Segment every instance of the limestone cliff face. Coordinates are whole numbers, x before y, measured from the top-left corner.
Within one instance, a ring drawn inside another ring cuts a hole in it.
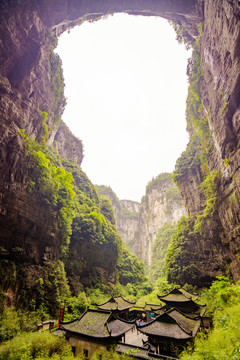
[[[239,250],[240,246],[239,224],[240,216],[240,168],[239,164],[240,110],[240,53],[239,49],[240,37],[240,5],[238,0],[180,0],[138,0],[88,1],[52,0],[34,1],[20,0],[1,0],[0,5],[0,116],[1,120],[0,135],[0,204],[1,214],[0,218],[1,240],[3,247],[2,257],[6,257],[11,247],[16,249],[19,259],[22,252],[29,262],[42,263],[46,257],[58,258],[58,249],[54,244],[59,242],[56,221],[38,200],[26,193],[25,161],[22,140],[18,133],[18,128],[25,129],[29,135],[38,140],[47,135],[49,144],[57,143],[56,147],[63,157],[75,158],[80,165],[82,158],[82,144],[58,121],[65,103],[61,93],[55,93],[54,83],[58,75],[57,70],[58,60],[52,56],[54,35],[59,35],[70,26],[74,26],[84,19],[93,19],[99,16],[115,12],[125,12],[132,14],[159,16],[175,21],[186,29],[186,36],[192,40],[197,38],[197,24],[202,21],[203,27],[200,48],[203,72],[203,78],[199,88],[204,110],[210,130],[211,149],[208,154],[208,171],[218,170],[221,176],[218,186],[218,195],[214,215],[203,225],[205,237],[198,247],[202,257],[198,264],[203,276],[207,274],[212,277],[222,272],[228,273],[236,279],[240,276]],[[186,167],[178,182],[180,190],[190,215],[194,216],[202,213],[206,205],[206,200],[199,187],[205,176],[200,163],[190,168]],[[140,224],[137,230],[150,235],[156,231]],[[160,211],[153,199],[160,195],[154,192],[155,196],[148,200],[152,207]],[[48,112],[48,118],[45,125],[40,112]],[[148,250],[147,260],[151,256]],[[151,217],[155,219],[153,210]]]
[[[181,217],[186,215],[186,211],[181,197],[175,185],[172,183],[171,174],[164,174],[159,175],[156,179],[154,179],[148,184],[145,195],[142,199],[140,203],[128,200],[118,200],[116,196],[111,190],[110,188],[100,187],[99,192],[109,198],[112,202],[115,213],[118,231],[124,241],[136,255],[148,265],[151,263],[152,249],[152,245],[158,231],[165,223],[172,224],[176,223]]]
[[[239,49],[240,37],[240,5],[238,1],[227,1],[217,2],[206,0],[204,4],[204,14],[203,31],[200,44],[200,50],[203,73],[201,84],[201,98],[204,109],[203,113],[207,118],[210,131],[210,143],[207,162],[209,172],[218,171],[220,175],[217,190],[216,211],[204,221],[202,229],[204,239],[199,248],[199,261],[197,265],[201,271],[202,276],[207,275],[212,278],[217,274],[226,273],[236,279],[240,279],[240,265],[239,260],[240,238],[239,228],[240,212],[239,200],[240,196],[239,142],[240,138],[240,53]],[[200,189],[205,176],[201,163],[190,168],[186,166],[183,174],[178,183],[182,195],[190,215],[195,216],[202,213],[206,206],[206,197]]]
[[[152,250],[153,242],[159,229],[165,224],[175,224],[181,217],[186,215],[186,210],[177,188],[173,185],[170,173],[165,175],[162,179],[160,174],[160,182],[157,177],[147,189],[145,197],[142,200],[142,204],[139,221],[139,227],[135,238],[136,240],[139,236],[141,240],[137,246],[136,252],[147,264],[151,264]]]
[[[33,198],[26,190],[26,181],[25,161],[22,139],[17,129],[26,129],[28,135],[37,140],[41,139],[43,132],[43,122],[39,112],[48,112],[47,124],[49,144],[57,143],[56,147],[61,155],[66,158],[75,158],[80,166],[82,159],[82,142],[72,135],[66,126],[56,119],[62,112],[60,103],[56,105],[56,96],[54,95],[50,61],[52,45],[52,36],[40,17],[35,2],[17,2],[19,3],[2,1],[1,5],[0,24],[1,30],[0,61],[1,65],[0,84],[1,147],[0,154],[0,197],[1,201],[0,238],[4,248],[8,251],[12,248],[20,247],[28,260],[41,263],[51,250],[51,258],[58,258],[58,247],[59,241],[56,220],[48,213],[39,200]]]

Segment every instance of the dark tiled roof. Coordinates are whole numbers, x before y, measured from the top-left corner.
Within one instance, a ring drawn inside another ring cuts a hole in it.
[[[139,328],[140,331],[148,335],[152,335],[162,337],[167,337],[175,339],[189,339],[194,337],[200,326],[200,320],[192,319],[182,314],[174,309],[172,309],[167,312],[163,314],[158,316],[157,318],[147,325]]]
[[[144,310],[148,311],[147,310],[151,311],[156,310],[160,310],[162,306],[159,304],[160,305],[154,304],[148,304],[146,303],[144,307]]]
[[[162,307],[158,313],[160,314],[162,310],[169,310],[172,308],[176,308],[179,312],[183,313],[192,318],[196,318],[200,316],[203,317],[206,311],[206,305],[200,305],[191,300],[192,301],[186,302],[166,302],[166,305]]]
[[[158,297],[161,301],[168,302],[188,302],[196,300],[198,297],[199,296],[188,294],[185,290],[181,289],[177,289],[175,288],[169,293],[163,296],[158,296]]]
[[[113,297],[106,302],[102,304],[97,305],[97,306],[99,309],[108,310],[119,310],[121,311],[126,310],[130,308],[136,304],[134,303],[132,303],[124,299],[120,296],[118,297]]]
[[[198,319],[193,319],[182,314],[176,310],[174,308],[169,314],[185,332],[189,333],[192,337],[194,337],[200,326],[200,320]]]
[[[107,325],[110,333],[112,337],[120,336],[121,335],[125,333],[134,327],[135,325],[134,323],[130,323],[123,321],[119,319],[115,319],[113,318]]]
[[[132,328],[134,324],[117,319],[108,311],[90,309],[85,312],[80,318],[68,323],[62,323],[61,328],[66,331],[75,333],[75,334],[88,336],[96,338],[103,338],[120,336]]]
[[[184,313],[188,316],[192,318],[200,317],[204,316],[204,315],[206,311],[206,305],[201,305],[197,304],[192,301],[192,302],[189,303],[188,311],[185,310],[187,309],[181,309],[181,307],[180,307],[177,309]]]
[[[76,333],[100,338],[109,337],[110,335],[107,328],[106,323],[110,316],[110,312],[103,312],[91,310],[88,310],[88,311],[84,313],[82,317],[69,323],[63,323],[61,327],[65,330]]]

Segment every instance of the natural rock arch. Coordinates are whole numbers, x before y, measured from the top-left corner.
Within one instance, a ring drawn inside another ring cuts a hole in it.
[[[86,19],[91,20],[111,13],[122,12],[133,15],[154,16],[159,16],[172,21],[176,22],[184,27],[189,37],[196,37],[198,34],[197,29],[197,25],[203,18],[203,0],[135,0],[131,1],[125,0],[77,0],[73,1],[69,0],[43,0],[39,2],[35,0],[30,2],[23,0],[17,2],[13,1],[3,0],[0,6],[1,13],[0,15],[3,34],[8,43],[1,43],[1,49],[2,54],[1,59],[2,69],[1,73],[9,78],[18,81],[22,73],[21,65],[25,69],[35,61],[40,48],[43,44],[45,40],[45,36],[43,26],[49,31],[53,31],[58,36],[69,27],[73,27]],[[7,56],[4,56],[9,49],[16,50],[14,40],[17,40],[17,45],[22,47],[21,52],[21,59],[17,50],[16,52],[17,59],[11,61],[7,61]],[[12,25],[14,28],[14,22],[18,27],[17,31],[15,27],[14,37],[10,33]],[[25,26],[32,20],[33,25],[30,29]],[[22,37],[21,28],[26,29]],[[8,28],[8,34],[6,34],[6,25]]]
[[[193,0],[171,0],[135,0],[131,1],[125,0],[107,0],[101,1],[95,0],[83,1],[79,0],[74,2],[70,1],[62,1],[60,4],[56,1],[45,2],[42,8],[43,12],[49,14],[49,25],[57,28],[62,25],[66,24],[66,21],[74,23],[80,19],[92,19],[96,17],[113,13],[122,12],[133,15],[154,16],[159,16],[176,22],[180,24],[184,24],[185,27],[191,29],[192,35],[196,35],[196,29],[193,27],[202,20],[203,12],[203,1]]]
[[[54,117],[50,115],[53,101],[51,94],[47,90],[51,84],[49,84],[49,60],[52,36],[58,36],[68,28],[75,26],[85,20],[92,20],[105,15],[116,12],[122,12],[134,15],[158,16],[175,21],[184,26],[187,35],[191,38],[197,37],[197,24],[203,19],[203,0],[136,0],[132,1],[124,0],[73,0],[50,0],[34,1],[20,0],[16,2],[12,0],[3,0],[0,5],[0,28],[3,40],[0,44],[0,60],[1,66],[0,73],[3,92],[9,106],[3,109],[2,118],[8,121],[13,121],[17,127],[26,128],[28,134],[35,138],[39,137],[40,125],[38,120],[33,123],[32,116],[38,109],[49,113],[48,123],[49,127],[53,128]],[[63,125],[57,133],[50,131],[49,144],[53,143],[56,138],[62,140]],[[80,165],[83,156],[77,156],[77,152],[83,153],[75,141],[76,148],[74,155]],[[61,144],[62,151],[66,146]]]

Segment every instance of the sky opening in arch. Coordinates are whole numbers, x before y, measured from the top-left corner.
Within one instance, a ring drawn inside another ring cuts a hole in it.
[[[187,60],[191,54],[175,40],[176,35],[173,29],[166,20],[154,17],[132,16],[125,14],[116,14],[94,22],[86,22],[60,36],[56,51],[62,59],[65,82],[65,94],[67,98],[67,105],[62,118],[73,133],[83,141],[85,156],[81,167],[94,184],[110,186],[120,199],[139,201],[144,194],[147,183],[154,177],[163,172],[173,172],[177,158],[185,150],[188,140],[188,135],[186,131],[185,109],[188,83],[186,74]]]

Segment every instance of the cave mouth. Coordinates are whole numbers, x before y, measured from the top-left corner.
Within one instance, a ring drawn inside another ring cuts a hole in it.
[[[66,86],[65,91],[68,102],[63,118],[74,134],[82,140],[85,148],[85,157],[83,161],[83,168],[93,183],[111,186],[119,198],[139,201],[144,194],[147,183],[161,172],[172,172],[177,159],[186,146],[188,139],[186,131],[185,106],[187,91],[187,78],[186,73],[187,59],[190,55],[183,46],[177,43],[175,32],[168,22],[160,17],[132,16],[120,12],[94,22],[86,21],[61,35],[56,51],[62,59]]]

